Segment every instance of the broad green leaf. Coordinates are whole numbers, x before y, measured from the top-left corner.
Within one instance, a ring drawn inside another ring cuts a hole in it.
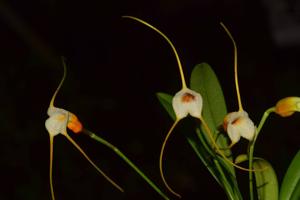
[[[202,63],[197,65],[196,65],[192,72],[190,81],[190,85],[191,89],[196,91],[202,95],[203,101],[203,114],[202,112],[203,117],[206,121],[211,129],[215,134],[219,127],[222,123],[224,118],[227,113],[227,110],[223,93],[219,82],[214,72],[211,68],[207,63]]]
[[[202,63],[195,66],[192,72],[190,82],[190,88],[201,94],[203,101],[203,108],[202,115],[204,119],[207,123],[210,129],[212,130],[217,143],[220,149],[224,149],[223,151],[225,155],[232,155],[230,149],[227,149],[228,145],[228,138],[223,134],[221,134],[219,130],[227,113],[226,105],[222,89],[220,84],[216,75],[210,66],[206,63]],[[237,182],[235,176],[235,170],[233,166],[221,158],[217,159],[227,173],[227,181],[230,181],[232,187],[239,199],[242,198],[239,190]],[[233,159],[230,156],[229,159]],[[208,142],[210,140],[207,138]],[[207,135],[203,132],[202,133],[206,135]]]
[[[196,134],[191,134],[185,133],[186,138],[198,157],[208,169],[217,182],[222,185],[229,199],[242,199],[240,192],[237,186],[236,180],[232,173],[228,173],[224,172],[224,167],[227,167],[226,171],[228,171],[228,167],[232,167],[230,165],[228,166],[221,160],[216,156],[215,152],[206,145],[203,137],[203,133],[200,133],[200,129],[197,129],[198,140]],[[173,96],[165,93],[157,93],[157,96],[160,102],[165,109],[172,118],[175,121],[175,114],[173,110],[172,104],[172,100]],[[220,167],[220,162],[222,163],[221,166],[223,167]],[[219,168],[215,166],[218,164]],[[201,144],[199,141],[200,138]]]
[[[219,172],[223,170],[215,167],[216,163],[218,163],[218,161],[212,158],[213,159],[208,159],[206,154],[208,154],[205,150],[203,146],[199,145],[200,144],[195,141],[199,141],[197,139],[192,137],[187,137],[187,139],[189,143],[199,158],[207,168],[212,175],[218,183],[219,184],[224,188],[224,192],[225,192],[229,200],[239,200],[241,199],[235,191],[232,191],[232,188],[229,183],[228,180],[224,180],[224,178]]]
[[[197,128],[196,131],[197,135],[200,140],[201,144],[197,143],[197,138],[193,135],[193,139],[194,147],[191,142],[192,141],[189,141],[192,137],[191,135],[187,135],[188,142],[190,143],[196,153],[199,157],[201,156],[203,157],[203,160],[200,158],[208,169],[217,181],[222,187],[227,195],[228,199],[233,200],[239,200],[243,199],[239,190],[238,187],[235,177],[233,175],[227,167],[228,167],[227,163],[223,163],[226,162],[218,156],[216,154],[213,149],[212,150],[210,146],[205,139],[205,135],[201,132],[200,128]],[[197,153],[202,154],[199,156]],[[211,165],[206,165],[209,164]],[[198,148],[198,152],[197,151]]]
[[[253,166],[254,170],[258,170],[254,172],[256,180],[256,185],[258,197],[259,200],[278,200],[278,183],[276,174],[270,163],[265,160],[261,158],[255,157],[253,162]],[[248,155],[246,154],[241,154],[236,157],[235,162],[236,164],[248,161]]]
[[[278,200],[278,183],[276,174],[270,163],[265,160],[260,158],[256,158],[253,162],[253,166],[254,170],[259,170],[254,172],[256,181],[256,185],[258,197],[258,199],[263,200]],[[284,199],[287,200],[289,199]]]
[[[288,168],[283,180],[280,191],[280,200],[288,200],[286,199],[293,200],[299,200],[300,198],[300,149],[293,159],[291,163]]]
[[[158,98],[158,99],[162,105],[168,113],[173,120],[177,119],[176,118],[172,105],[172,98],[174,97],[168,94],[159,92],[159,93],[156,94]]]
[[[291,200],[299,200],[300,198],[300,188],[299,190],[300,186],[298,182],[297,189],[296,188],[291,198]]]
[[[231,155],[231,150],[226,148],[228,147],[227,143],[227,138],[222,134],[220,134],[218,130],[223,121],[224,118],[227,113],[227,109],[222,89],[216,75],[210,66],[206,63],[202,63],[197,65],[196,65],[192,72],[191,76],[190,85],[191,89],[196,91],[202,95],[203,101],[203,110],[202,114],[210,129],[212,130],[217,143],[221,149],[228,149],[223,151],[225,155]],[[227,163],[229,169],[231,169],[231,173],[235,174],[233,166]]]

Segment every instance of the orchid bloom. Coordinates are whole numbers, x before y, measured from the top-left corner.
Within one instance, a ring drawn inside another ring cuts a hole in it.
[[[277,102],[276,106],[275,107],[275,113],[283,117],[288,117],[295,113],[296,112],[300,112],[300,97],[286,97]]]
[[[57,108],[53,106],[54,107],[49,107],[48,112],[47,112],[49,117],[46,121],[45,124],[47,131],[48,129],[49,134],[51,134],[54,136],[58,135],[59,133],[64,134],[66,133],[66,129],[68,128],[74,132],[74,133],[78,133],[82,131],[83,128],[81,123],[77,117],[76,116],[76,115],[66,110],[59,108]]]
[[[183,88],[183,89],[176,93],[172,100],[172,105],[177,119],[179,120],[183,118],[187,117],[188,114],[192,116],[192,117],[199,118],[201,115],[203,103],[202,98],[200,94],[188,88]]]
[[[155,27],[148,23],[138,18],[131,16],[124,16],[122,17],[132,19],[141,23],[147,26],[155,31],[163,37],[168,43],[171,47],[175,55],[178,65],[182,83],[182,89],[176,93],[172,100],[172,104],[176,117],[175,121],[168,132],[161,147],[159,163],[160,173],[162,179],[165,185],[169,191],[175,195],[180,198],[181,196],[172,189],[168,184],[164,176],[162,163],[165,146],[167,142],[169,137],[180,120],[190,115],[196,118],[201,119],[201,114],[202,110],[203,102],[201,95],[195,91],[188,88],[186,84],[182,67],[178,54],[173,44],[167,36]]]
[[[62,79],[51,100],[47,113],[49,117],[45,122],[45,126],[49,134],[50,138],[50,154],[49,175],[51,194],[53,200],[55,199],[53,185],[52,177],[53,155],[53,151],[54,137],[59,134],[61,134],[65,136],[79,151],[97,171],[102,175],[113,185],[118,189],[123,192],[123,189],[112,180],[99,168],[96,165],[87,155],[77,143],[69,136],[67,132],[67,127],[75,133],[80,133],[83,129],[83,127],[76,115],[64,109],[55,107],[54,105],[54,101],[58,92],[60,89],[65,79],[66,75],[66,67],[64,62],[64,74]]]
[[[254,139],[256,131],[256,128],[253,122],[249,117],[247,112],[243,109],[241,98],[239,90],[238,78],[237,65],[237,49],[236,44],[231,34],[228,29],[227,29],[223,23],[221,23],[221,25],[224,29],[230,38],[233,44],[234,48],[234,67],[235,83],[239,109],[237,112],[232,112],[227,114],[224,119],[223,125],[224,129],[228,134],[229,137],[231,141],[231,143],[229,147],[230,148],[239,141],[241,137],[242,137],[250,141]]]
[[[246,112],[242,110],[242,111],[228,113],[225,118],[224,120],[223,127],[224,125],[224,130],[227,130],[228,135],[231,140],[233,144],[237,143],[240,139],[242,137],[250,141],[254,140],[253,139],[256,127]]]

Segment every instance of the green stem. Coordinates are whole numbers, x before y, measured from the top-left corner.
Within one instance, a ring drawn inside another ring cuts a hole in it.
[[[154,183],[130,160],[116,147],[104,139],[99,136],[88,130],[84,129],[83,132],[84,133],[93,139],[101,143],[111,149],[120,157],[130,166],[147,182],[150,186],[166,200],[170,200],[169,199]]]
[[[249,169],[252,169],[253,167],[253,156],[255,143],[258,136],[264,124],[270,113],[274,112],[275,111],[275,107],[270,107],[272,108],[267,109],[264,113],[258,126],[256,130],[256,134],[253,140],[250,144],[249,149],[249,155],[248,153],[249,159]],[[253,171],[249,171],[249,188],[250,200],[254,200],[253,182]]]

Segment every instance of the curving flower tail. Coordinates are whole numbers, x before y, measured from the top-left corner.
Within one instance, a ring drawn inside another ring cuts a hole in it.
[[[69,136],[67,132],[67,127],[75,133],[79,133],[83,130],[83,126],[75,114],[61,108],[54,107],[54,102],[58,92],[62,86],[63,83],[66,77],[66,66],[63,61],[64,72],[63,77],[53,95],[51,99],[49,107],[47,113],[49,117],[45,122],[45,126],[49,134],[50,142],[50,152],[49,175],[51,195],[53,200],[55,199],[52,174],[53,168],[53,153],[54,137],[59,134],[64,135],[75,147],[88,161],[99,173],[103,176],[115,187],[122,192],[124,191],[122,188],[106,175],[89,157],[75,141]]]
[[[241,137],[242,137],[250,141],[254,139],[256,132],[256,128],[253,122],[249,117],[247,112],[243,109],[240,92],[239,89],[238,77],[237,62],[237,49],[235,41],[233,37],[229,31],[223,23],[220,23],[220,24],[230,38],[233,44],[234,48],[234,74],[236,90],[237,97],[239,110],[236,112],[232,112],[227,114],[224,119],[223,126],[224,130],[228,133],[229,138],[231,139],[231,143],[229,147],[230,148],[239,141]]]

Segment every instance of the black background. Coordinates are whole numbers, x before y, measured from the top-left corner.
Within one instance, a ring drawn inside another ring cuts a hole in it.
[[[236,111],[237,107],[233,77],[233,52],[230,40],[218,23],[222,20],[233,34],[238,46],[240,88],[244,107],[257,125],[264,111],[285,96],[300,96],[299,71],[299,46],[296,41],[290,45],[279,45],[274,39],[270,21],[270,10],[262,1],[236,0],[225,1],[209,0],[200,1],[196,0],[178,1],[165,0],[157,1],[85,1],[49,0],[7,1],[1,0],[0,7],[0,135],[0,199],[51,199],[48,180],[49,148],[48,134],[43,124],[47,118],[46,111],[51,97],[61,78],[63,71],[60,61],[60,56],[65,56],[68,67],[67,79],[57,98],[56,105],[73,112],[79,117],[85,127],[102,136],[117,146],[163,189],[165,189],[159,176],[158,163],[159,150],[164,137],[172,121],[160,105],[154,94],[159,91],[175,94],[180,88],[180,82],[177,64],[169,45],[156,33],[148,28],[134,21],[120,18],[124,15],[133,15],[149,22],[168,35],[178,49],[187,78],[195,65],[202,62],[207,62],[213,67],[222,85],[229,111]],[[70,132],[73,137],[99,166],[126,190],[125,194],[120,193],[101,177],[62,135],[55,137],[54,168],[54,187],[57,199],[160,199],[159,195],[151,188],[130,168],[110,150],[83,135],[75,136]],[[225,194],[210,175],[180,133],[175,131],[166,148],[165,168],[167,179],[185,199],[226,199]],[[273,164],[280,182],[290,161],[299,148],[299,113],[284,119],[274,115],[268,120],[257,142],[256,155],[266,158]],[[240,172],[239,177],[243,194],[247,200],[247,173]],[[245,141],[233,149],[238,153],[246,152],[247,142]],[[299,21],[299,12],[287,9],[286,13],[294,13],[294,19]]]

